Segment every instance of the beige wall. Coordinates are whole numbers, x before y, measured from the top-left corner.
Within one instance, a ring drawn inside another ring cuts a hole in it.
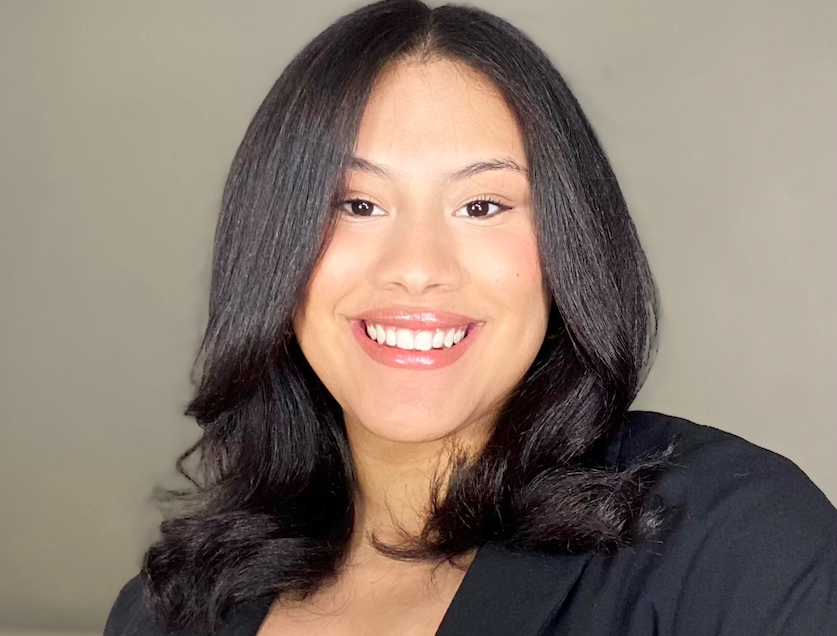
[[[211,240],[223,178],[251,115],[286,63],[313,35],[360,2],[92,1],[0,0],[0,391],[0,627],[100,629],[118,588],[134,573],[159,519],[147,502],[152,484],[172,478],[174,459],[198,433],[195,423],[180,415],[190,394],[188,374],[204,318]],[[830,0],[656,2],[635,0],[483,1],[475,3],[510,19],[547,50],[571,84],[596,128],[621,180],[661,289],[663,320],[660,355],[636,406],[659,410],[725,429],[794,459],[836,503],[837,397],[837,255],[837,5]]]

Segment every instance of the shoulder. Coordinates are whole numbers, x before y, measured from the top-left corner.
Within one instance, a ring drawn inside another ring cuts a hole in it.
[[[195,629],[170,629],[157,623],[152,616],[148,603],[146,589],[142,576],[138,573],[122,587],[108,616],[103,636],[200,636]],[[238,603],[223,616],[217,636],[249,635],[256,634],[270,607],[271,599],[266,598],[251,600],[245,600]]]
[[[823,541],[837,535],[837,509],[799,466],[786,457],[757,445],[735,434],[682,418],[649,411],[631,411],[621,433],[619,456],[620,462],[633,460],[674,441],[675,446],[672,465],[661,477],[657,493],[691,512],[691,517],[722,513],[741,520],[748,512],[757,516],[751,521],[761,521],[767,526],[791,525],[801,535]]]
[[[169,632],[160,628],[152,619],[146,603],[144,586],[140,576],[136,575],[121,588],[109,614],[104,631],[104,636],[168,636]]]
[[[837,510],[826,496],[792,460],[732,434],[713,427],[658,413],[632,411],[622,431],[619,452],[620,464],[674,441],[676,445],[671,467],[662,473],[652,493],[673,508],[674,527],[660,543],[650,546],[648,580],[660,608],[670,608],[674,633],[746,635],[768,633],[825,635],[837,622]]]

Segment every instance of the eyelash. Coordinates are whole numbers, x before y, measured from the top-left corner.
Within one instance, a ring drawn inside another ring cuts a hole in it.
[[[490,195],[482,195],[466,202],[462,207],[466,207],[474,203],[479,202],[489,203],[498,206],[500,210],[492,214],[476,217],[466,217],[474,219],[481,220],[492,218],[512,208],[512,206],[505,205]],[[341,208],[347,204],[361,202],[376,206],[371,202],[361,198],[351,198],[339,204],[338,209],[351,218],[372,218],[372,215],[365,216],[352,214]]]

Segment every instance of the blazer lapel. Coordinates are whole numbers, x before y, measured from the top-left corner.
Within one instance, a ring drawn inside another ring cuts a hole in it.
[[[546,555],[528,552],[515,551],[493,544],[487,544],[478,551],[440,625],[435,636],[461,636],[467,634],[478,634],[482,636],[537,636],[560,609],[591,557],[590,553],[575,555]]]
[[[593,556],[593,552],[561,555],[550,555],[514,550],[495,544],[487,544],[480,548],[469,568],[440,625],[435,636],[461,636],[467,634],[478,634],[482,636],[537,636],[555,618],[586,566]],[[624,424],[617,431],[606,447],[604,454],[607,464],[618,465],[623,438]]]

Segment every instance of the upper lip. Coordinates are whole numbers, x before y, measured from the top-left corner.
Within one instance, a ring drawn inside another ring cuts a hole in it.
[[[397,326],[406,329],[418,330],[435,328],[442,329],[448,329],[482,322],[475,318],[455,312],[430,309],[426,308],[397,307],[393,306],[365,311],[350,318],[354,320],[362,320],[368,323]]]

